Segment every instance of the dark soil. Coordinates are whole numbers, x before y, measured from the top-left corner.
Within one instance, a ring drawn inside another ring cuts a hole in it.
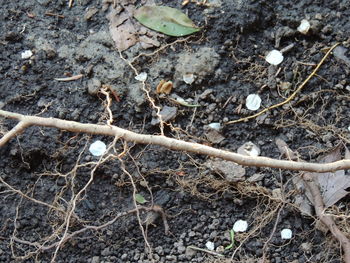
[[[245,106],[245,98],[252,93],[260,94],[263,107],[271,106],[287,98],[311,72],[330,47],[338,41],[343,48],[350,47],[350,11],[347,0],[321,1],[273,1],[263,0],[211,1],[212,7],[201,6],[193,3],[181,8],[181,1],[163,0],[155,3],[183,9],[203,30],[184,41],[176,43],[151,56],[141,56],[132,64],[138,71],[148,73],[146,85],[157,106],[177,107],[176,117],[168,121],[164,131],[167,136],[211,145],[218,148],[235,151],[246,142],[251,141],[260,147],[262,156],[281,158],[274,139],[281,138],[305,160],[313,161],[340,143],[349,144],[350,86],[348,78],[350,70],[349,62],[331,55],[315,76],[290,104],[273,110],[255,120],[230,125],[223,125],[228,121],[251,115]],[[144,226],[154,262],[258,262],[263,256],[265,242],[265,256],[268,262],[341,262],[340,246],[330,235],[317,227],[315,218],[305,216],[294,205],[293,186],[290,179],[299,173],[256,167],[246,168],[245,180],[238,182],[227,181],[224,176],[204,165],[209,157],[176,152],[158,147],[128,144],[128,153],[123,156],[125,168],[133,178],[138,192],[148,200],[164,208],[171,233],[166,235],[161,216],[147,219],[152,213],[141,212],[140,219],[149,222]],[[100,0],[75,0],[72,8],[67,7],[69,1],[30,0],[26,1],[4,1],[0,8],[0,109],[19,113],[58,118],[86,123],[106,123],[108,116],[105,106],[105,96],[98,92],[101,84],[108,85],[119,97],[113,99],[111,109],[115,125],[143,134],[160,134],[159,124],[154,125],[156,114],[129,65],[121,59],[109,34],[107,15]],[[0,149],[0,175],[3,181],[0,185],[0,262],[51,262],[56,248],[40,249],[40,245],[48,246],[59,241],[65,230],[59,227],[65,222],[63,214],[33,200],[38,200],[66,210],[71,199],[89,180],[94,164],[99,159],[89,154],[89,145],[97,139],[112,144],[113,138],[73,133],[50,128],[32,127]],[[149,262],[145,241],[135,214],[129,214],[98,231],[89,230],[72,238],[59,248],[56,262]],[[101,225],[117,215],[134,207],[131,181],[118,160],[112,158],[97,167],[92,182],[78,201],[68,231],[73,232],[90,225]],[[162,79],[174,81],[172,93],[201,105],[197,108],[181,106],[155,93],[155,88]],[[284,61],[278,67],[270,66],[263,58],[271,49],[282,49],[291,44],[295,45],[284,54]],[[239,218],[249,222],[248,233],[236,233],[234,248],[224,250],[230,243],[229,231]],[[137,44],[121,54],[129,60],[144,52],[152,52]],[[222,140],[216,141],[208,130],[208,123],[222,123]],[[205,249],[208,241],[214,242],[216,251],[224,256],[218,257],[188,247],[193,246]],[[313,22],[311,31],[305,36],[296,30],[303,18]],[[0,131],[3,135],[17,123],[12,120],[0,119]],[[191,86],[182,82],[182,73],[197,73],[197,78]],[[282,240],[279,232],[284,228],[293,229],[292,240]],[[83,73],[83,78],[69,82],[61,82],[54,79]],[[158,38],[162,46],[176,41],[174,37]],[[338,204],[339,209],[349,210],[348,199],[342,199]],[[31,50],[34,56],[22,60],[21,52]],[[117,153],[123,152],[123,142],[116,142]],[[88,20],[86,14],[94,7],[97,12]],[[261,175],[255,182],[248,182],[250,176]],[[285,81],[291,84],[289,88],[283,89]],[[275,196],[278,191],[285,200]],[[240,246],[231,261],[231,255]]]

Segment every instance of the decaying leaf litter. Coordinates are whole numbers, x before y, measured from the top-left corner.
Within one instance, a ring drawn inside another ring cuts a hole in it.
[[[290,51],[284,55],[284,62],[281,65],[282,72],[283,72],[281,76],[281,69],[279,73],[277,68],[271,72],[275,72],[268,77],[275,76],[275,88],[278,91],[271,90],[271,94],[276,93],[281,95],[281,98],[268,98],[271,101],[266,100],[266,94],[269,94],[269,87],[259,90],[259,82],[263,83],[266,80],[264,75],[260,76],[260,78],[255,78],[253,83],[254,87],[251,86],[252,82],[249,79],[245,79],[244,74],[240,74],[240,72],[248,72],[254,67],[258,68],[254,63],[264,63],[263,60],[259,60],[259,56],[254,57],[254,52],[251,55],[254,60],[237,62],[237,64],[232,63],[236,58],[243,60],[248,59],[245,53],[237,53],[237,50],[231,49],[230,48],[234,47],[234,44],[222,45],[224,41],[221,42],[224,52],[220,52],[220,48],[214,48],[212,51],[208,49],[197,49],[196,43],[193,43],[193,52],[186,52],[180,42],[180,47],[176,47],[183,57],[187,59],[187,64],[180,64],[184,59],[179,58],[179,63],[175,69],[175,77],[173,75],[174,70],[171,67],[168,70],[166,66],[164,70],[164,65],[173,65],[169,61],[162,65],[163,69],[156,70],[154,72],[148,72],[149,79],[146,84],[153,84],[148,87],[151,90],[151,96],[154,96],[157,84],[163,79],[173,82],[174,86],[169,94],[156,100],[156,105],[161,106],[161,109],[166,107],[172,107],[178,110],[174,115],[166,121],[172,124],[175,129],[171,131],[177,136],[181,136],[182,137],[186,135],[181,133],[181,127],[183,129],[187,128],[186,132],[190,131],[192,135],[197,136],[197,139],[194,137],[194,139],[207,143],[207,140],[214,144],[219,144],[221,147],[227,148],[238,149],[244,142],[253,141],[258,145],[262,153],[265,156],[273,153],[278,148],[275,146],[267,147],[267,144],[270,144],[267,140],[274,141],[275,135],[269,136],[264,134],[264,127],[266,124],[267,126],[271,125],[271,121],[275,119],[272,116],[274,116],[273,110],[271,110],[273,112],[265,114],[265,116],[259,120],[260,123],[257,125],[254,121],[242,124],[241,129],[235,127],[232,128],[222,125],[227,121],[239,118],[243,116],[248,116],[253,113],[245,109],[246,100],[249,94],[258,94],[262,101],[263,108],[270,105],[274,105],[283,99],[283,93],[279,90],[280,81],[284,81],[283,77],[288,79],[288,76],[284,74],[288,73],[288,69],[298,69],[297,62],[293,62],[292,64],[288,61],[288,55],[290,59],[292,56],[290,52],[292,52],[297,57],[304,52],[296,52],[301,51],[297,45]],[[346,142],[346,129],[349,126],[344,122],[342,116],[346,115],[344,112],[339,106],[339,110],[337,110],[335,121],[330,123],[335,127],[332,129],[331,125],[328,126],[322,123],[325,120],[323,118],[317,118],[318,114],[310,115],[310,118],[308,117],[308,112],[316,111],[318,113],[326,110],[321,107],[321,111],[317,107],[313,109],[308,107],[306,102],[311,101],[311,105],[316,105],[327,100],[327,97],[318,97],[321,93],[313,92],[313,88],[315,80],[311,80],[310,83],[307,83],[308,90],[302,94],[306,97],[311,85],[311,94],[316,94],[316,97],[302,98],[302,100],[299,100],[299,97],[296,97],[290,104],[287,104],[286,107],[277,110],[281,110],[283,113],[282,115],[285,118],[276,123],[280,133],[288,143],[291,148],[296,148],[296,147],[292,147],[297,143],[298,147],[304,147],[302,142],[310,142],[311,140],[306,138],[301,138],[298,145],[298,140],[295,140],[295,135],[293,135],[293,132],[288,132],[289,127],[293,128],[293,121],[295,122],[294,127],[298,127],[298,124],[301,123],[303,128],[301,130],[305,132],[301,134],[305,134],[311,137],[308,138],[321,138],[320,142],[317,139],[313,141],[313,149],[309,147],[310,150],[309,152],[305,151],[305,148],[298,152],[302,156],[301,159],[314,158],[319,155],[318,151],[329,151],[333,145],[335,148],[337,141],[329,139],[334,137],[339,140],[344,140],[342,142]],[[225,174],[225,171],[230,172],[233,168],[217,170],[217,168],[213,169],[207,167],[203,169],[200,164],[204,162],[199,162],[200,160],[193,160],[196,161],[196,166],[191,168],[191,165],[186,164],[186,158],[180,162],[182,165],[176,169],[176,165],[175,168],[174,175],[182,176],[181,183],[185,189],[186,178],[188,180],[187,184],[195,183],[198,196],[203,196],[204,197],[207,191],[209,194],[211,189],[213,190],[216,189],[219,193],[224,191],[230,192],[230,187],[220,183],[220,187],[217,189],[215,187],[219,187],[214,184],[219,183],[219,180],[215,180],[217,175],[222,180],[223,177],[229,178],[231,175],[234,179],[236,175]],[[229,206],[227,206],[226,210],[216,213],[213,212],[215,209],[207,210],[216,215],[214,216],[216,219],[225,218],[229,219],[230,222],[224,224],[225,231],[222,232],[227,234],[223,234],[222,238],[217,235],[214,239],[222,241],[224,246],[227,246],[232,242],[229,230],[238,217],[242,217],[244,219],[244,213],[239,215],[237,214],[237,209],[236,210],[229,209]],[[300,37],[294,33],[298,31],[297,26],[303,17],[301,15],[299,19],[299,16],[292,18],[293,22],[287,23],[287,25],[276,30],[276,43],[281,41],[283,44],[277,46],[275,48],[280,49],[281,46],[287,46],[289,40],[285,43],[285,39],[292,35],[297,38]],[[273,190],[278,190],[278,175],[277,178],[277,181],[272,179],[272,183],[269,184],[269,180],[265,180],[269,176],[265,173],[269,171],[264,171],[264,169],[247,169],[246,174],[243,175],[243,178],[250,178],[253,177],[258,178],[258,185],[265,187],[271,186],[269,188]],[[348,68],[343,68],[344,65],[346,66],[347,56],[347,51],[345,51],[349,44],[344,40],[341,46],[335,48],[333,53],[339,59],[341,66],[340,70],[348,71]],[[175,95],[185,99],[194,98],[195,105],[200,105],[201,107],[195,107],[195,109],[184,108],[176,104],[174,106],[170,96]],[[183,244],[189,245],[193,245],[190,238],[189,241],[186,241],[185,236],[182,238],[182,244],[175,244],[176,252],[166,252],[167,255],[175,254],[178,259],[187,262],[184,258],[180,259],[181,255],[190,256],[190,252],[181,250]],[[271,231],[271,227],[268,225],[269,222],[264,221],[264,218],[251,217],[249,224],[256,224],[249,229],[265,229],[266,226],[266,231]],[[137,44],[132,42],[136,40],[140,39],[139,35],[137,37],[133,38],[135,36],[135,33],[131,34],[131,29],[125,28],[120,31],[116,31],[125,34],[125,39],[128,40],[127,42],[122,41],[122,43],[127,43],[127,45],[119,49],[121,52],[122,48],[125,48],[125,52],[130,52],[127,47],[130,43]],[[253,240],[249,242],[249,239],[242,242],[243,246],[241,249],[251,254],[257,256],[256,251],[259,250],[259,246],[251,242],[255,239],[252,237]],[[346,90],[346,82],[334,83],[337,84],[336,92],[330,91],[330,94],[335,95],[335,98],[346,102],[346,92],[345,95],[340,93],[342,93],[342,88]],[[259,197],[259,188],[252,188],[249,193],[249,187],[253,186],[246,186],[240,190],[244,193],[244,191],[248,191],[247,197],[245,199],[235,201],[234,207],[241,202],[248,202],[249,199],[248,196],[255,196],[256,193]],[[304,72],[299,68],[299,72],[294,77],[297,79],[290,78],[291,87],[297,86],[297,84],[306,78],[308,74],[305,74],[309,72]],[[322,46],[330,47],[334,43],[335,34],[327,35],[329,31],[324,24],[324,32],[318,34],[324,34],[324,39],[328,40]],[[119,124],[123,125],[124,119],[128,119],[115,112],[118,112],[119,105],[117,103],[113,102],[111,107],[115,118],[119,120]],[[162,47],[167,42],[167,38],[159,34],[157,37],[157,43],[148,39],[146,41],[151,42],[152,44],[147,46],[157,46]],[[301,57],[307,61],[309,54],[316,54],[312,61],[315,64],[319,63],[320,59],[317,54],[322,54],[319,49],[316,48],[308,54],[306,51],[305,56]],[[204,59],[202,61],[197,59],[195,56],[204,56],[211,52],[211,55],[209,56],[207,61],[214,60],[211,67],[204,68],[208,64]],[[172,165],[170,161],[168,161],[168,164],[158,164],[158,173],[160,173],[163,167],[163,172],[168,171],[171,174],[171,170],[169,171],[169,168]],[[241,31],[244,40],[239,44],[241,46],[250,41],[246,40],[245,36],[249,36],[250,33],[255,31],[249,31],[249,29],[243,29],[243,35]],[[264,46],[257,48],[257,54],[264,56],[265,51],[272,50],[272,45],[265,48]],[[227,89],[227,86],[232,85],[237,88],[236,84],[234,84],[237,80],[241,86],[243,84],[243,89],[238,89],[236,93],[231,89]],[[204,247],[210,240],[203,239],[195,241],[197,247]],[[206,137],[208,137],[207,135],[213,132],[219,138],[210,137],[206,139],[201,133],[202,128],[199,127],[203,126],[203,131],[204,131],[204,126],[207,126],[205,132]],[[143,173],[147,174],[147,170],[155,169],[155,173],[157,173],[156,169],[152,165],[142,163],[144,171]],[[118,260],[118,256],[114,256],[113,254],[108,255],[107,250],[103,250],[102,256],[96,256],[100,258],[105,257],[109,258],[115,257],[115,260]],[[132,22],[130,14],[125,14],[125,17],[129,18],[120,24],[120,21],[113,21],[115,29],[129,19]],[[222,63],[226,61],[222,58],[227,56],[232,58],[231,62],[228,63],[229,67],[223,67]],[[190,84],[183,80],[185,79],[185,75],[187,76],[192,74],[194,76],[194,81]],[[213,242],[215,250],[220,253],[220,241]],[[279,191],[273,191],[273,193],[276,193],[273,198],[281,198],[280,193],[283,193],[283,187],[281,191],[281,187]],[[302,243],[305,253],[315,253],[312,248],[308,250],[306,248],[307,244]],[[48,116],[54,116],[54,112],[52,107],[50,108],[49,106],[47,112],[43,112],[49,115]],[[279,239],[279,229],[276,229],[276,239],[273,240],[273,244],[276,244],[276,241],[278,245]],[[236,72],[238,77],[236,79],[229,80],[228,76],[232,77],[231,72],[232,71]],[[294,228],[290,225],[286,225],[282,219],[277,226]],[[301,110],[304,106],[306,110],[305,112],[300,111],[300,108],[297,104],[300,101],[306,104],[301,106]],[[327,63],[335,63],[331,55],[324,66],[329,67]],[[155,129],[159,123],[153,123],[153,128],[151,128],[145,123],[145,129]],[[243,240],[240,235],[234,235],[238,244]],[[265,38],[258,34],[256,34],[259,40],[266,44]],[[205,178],[200,176],[200,172],[209,177],[210,180],[205,183]],[[318,72],[319,76],[323,72],[321,76],[328,80],[325,71]],[[154,116],[147,115],[149,124],[151,119],[158,119],[153,113]],[[192,261],[203,260],[203,259],[195,259],[201,257],[198,254],[196,256],[192,256]],[[72,58],[68,57],[68,62],[77,64],[72,55]],[[124,101],[127,99],[127,96],[131,96],[127,93],[121,93]],[[337,35],[337,41],[342,40],[342,32]],[[233,137],[237,143],[228,142],[228,138]],[[150,34],[155,34],[152,30],[147,33],[145,33],[146,37],[149,38]],[[197,59],[199,65],[191,65],[191,61],[196,60]],[[152,185],[152,178],[147,177],[146,182]],[[322,129],[322,125],[327,127],[327,133],[323,133]],[[196,194],[195,188],[191,188],[188,189],[194,195]],[[213,67],[215,69],[217,66],[222,72],[213,72]],[[135,109],[144,107],[147,108],[140,103],[139,105],[135,105]],[[300,242],[298,243],[296,239],[299,238],[296,235],[295,240],[295,247],[301,244]],[[145,193],[140,193],[141,196],[145,196],[145,200],[150,200]],[[260,192],[260,194],[269,196],[269,192],[263,192],[267,190]],[[11,99],[6,101],[5,106],[9,107]],[[69,113],[66,113],[66,116],[69,119],[74,116]],[[157,229],[150,229],[149,237],[151,238],[152,231],[157,231]],[[306,46],[312,39],[304,39]],[[314,16],[316,20],[323,16],[318,14]],[[101,79],[101,73],[92,73]],[[215,83],[226,82],[227,85],[218,85]],[[125,1],[124,6],[130,5],[130,1]],[[166,52],[171,53],[170,45],[168,49],[164,49]],[[139,32],[147,32],[142,30],[149,30],[144,28],[144,29],[137,29]],[[168,182],[168,186],[174,186],[174,182]],[[198,9],[195,9],[195,6],[189,6],[189,9],[194,8],[198,14]],[[62,252],[62,256],[68,256],[69,253]],[[128,27],[132,28],[131,24],[138,25],[137,22],[129,24]],[[59,56],[62,57],[65,55],[62,51],[59,53]],[[156,65],[159,61],[157,60],[154,63],[151,62],[150,65]],[[139,84],[133,85],[133,88],[136,89],[139,87]],[[284,254],[281,251],[278,257],[284,257]],[[227,40],[234,39],[235,38],[225,37],[223,39]],[[143,68],[141,65],[136,65],[138,70]],[[157,248],[157,254],[160,258],[162,253],[159,252]],[[326,257],[327,255],[319,254],[318,257]],[[218,168],[223,168],[226,165],[223,163]],[[211,89],[214,88],[214,91],[208,91],[208,85]],[[210,77],[207,76],[214,76],[213,81],[210,81]],[[211,34],[210,30],[205,32],[206,34],[210,35]],[[307,123],[305,120],[307,117],[311,121]],[[336,67],[332,69],[336,71],[337,64],[332,64]],[[72,104],[79,110],[79,105]],[[248,252],[252,247],[255,252]],[[157,160],[156,156],[153,156],[152,160]],[[119,256],[120,259],[124,255],[123,252]],[[196,21],[201,21],[197,15]],[[219,18],[213,20],[225,21]],[[102,77],[102,83],[107,80]],[[116,89],[117,92],[122,92],[123,90]],[[46,102],[41,102],[40,105],[45,105]],[[240,106],[241,110],[235,111],[235,106],[237,110]],[[74,153],[73,152],[70,155],[74,159]],[[289,198],[293,198],[293,195],[287,195]],[[217,200],[222,200],[218,194]],[[270,203],[270,207],[273,210],[273,204]],[[229,255],[231,253],[227,251],[224,254]],[[161,179],[155,175],[150,175],[158,178],[159,181]],[[325,184],[332,185],[332,181]],[[207,48],[209,43],[204,42]],[[304,73],[304,75],[297,78],[298,74],[302,75]],[[294,118],[287,119],[295,114]],[[183,165],[185,165],[186,169],[182,170]],[[198,175],[192,178],[191,174]],[[288,216],[285,216],[283,218],[288,220]],[[210,43],[215,45],[215,40]],[[337,206],[344,210],[345,207]],[[259,226],[259,221],[261,224],[260,227],[256,228],[256,226]],[[303,226],[304,228],[308,226],[308,223]],[[188,236],[191,237],[192,235],[191,233],[188,233]],[[135,118],[142,121],[143,118]],[[261,240],[267,240],[260,236]],[[244,256],[240,255],[241,261]],[[25,141],[21,143],[26,146]],[[244,33],[244,30],[247,30],[248,33]],[[187,46],[191,46],[191,41]],[[248,48],[243,51],[248,52]],[[101,198],[101,196],[96,196],[96,198]],[[212,203],[217,202],[212,199]],[[204,252],[204,257],[208,252]],[[210,12],[219,12],[216,10]],[[195,56],[191,56],[191,54],[196,54]],[[148,63],[147,60],[142,63]],[[130,79],[133,79],[132,73]],[[201,123],[201,120],[204,120],[204,123]],[[164,156],[169,156],[169,154],[165,154]],[[200,203],[200,200],[197,200],[197,203]],[[275,260],[275,257],[272,257],[272,260]],[[220,92],[222,92],[221,98],[220,97]],[[84,117],[81,112],[80,116]],[[341,198],[339,195],[336,199]],[[201,208],[204,210],[205,205]],[[327,212],[333,213],[332,210]],[[189,227],[191,224],[186,223]],[[300,61],[304,63],[308,63],[304,61]],[[90,118],[90,120],[94,120],[94,118]],[[148,169],[144,167],[150,166]],[[235,220],[229,218],[234,217]],[[125,255],[127,259],[129,255]],[[201,33],[198,33],[198,38]],[[285,66],[284,63],[289,63]],[[112,83],[113,87],[116,84]],[[286,125],[286,128],[283,127],[283,125]],[[186,169],[191,169],[187,172]],[[328,178],[333,176],[328,175]],[[140,259],[141,257],[139,254],[138,257]],[[279,25],[276,24],[277,29]],[[106,41],[101,39],[99,41]],[[148,160],[146,157],[144,161]],[[143,183],[139,185],[146,185]],[[28,158],[26,155],[23,157]],[[271,32],[275,32],[273,29]],[[287,72],[283,72],[285,69]],[[94,83],[98,83],[96,80]],[[297,102],[293,104],[293,101]],[[222,112],[221,109],[225,109]],[[34,109],[33,113],[36,113]],[[186,126],[191,123],[190,126]],[[193,127],[197,128],[197,131]],[[197,222],[201,222],[198,219]],[[111,248],[107,249],[111,251]],[[120,11],[122,13],[125,11]],[[194,13],[192,13],[192,18]],[[130,38],[130,43],[128,42]],[[130,48],[135,48],[130,46]],[[159,55],[156,53],[154,55]],[[165,56],[170,56],[167,54]],[[37,61],[36,63],[41,63]],[[142,94],[142,92],[137,94]],[[227,106],[222,108],[222,106]],[[125,124],[130,122],[125,122]],[[160,154],[160,159],[162,155]],[[286,186],[291,186],[288,184]],[[259,200],[260,197],[256,199]],[[214,221],[212,225],[214,226]],[[171,260],[170,258],[166,260]],[[346,103],[343,106],[346,106]],[[178,124],[180,127],[177,127]],[[261,135],[258,133],[261,132]],[[232,203],[229,204],[232,206]],[[256,207],[259,209],[259,206]],[[273,220],[273,217],[270,219]],[[212,246],[209,246],[210,249]],[[134,257],[137,257],[133,254]]]
[[[165,6],[156,6],[153,0],[149,0],[142,6],[136,9],[135,6],[135,1],[127,1],[119,4],[114,8],[112,8],[108,16],[110,23],[110,32],[118,51],[123,51],[139,42],[143,48],[159,47],[160,43],[157,39],[157,37],[162,37],[162,35],[158,34],[143,27],[133,21],[134,16],[142,25],[159,32],[175,37],[184,36],[197,32],[200,30],[184,13],[177,9]]]

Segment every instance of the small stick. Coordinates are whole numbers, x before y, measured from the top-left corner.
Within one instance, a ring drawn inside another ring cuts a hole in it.
[[[188,246],[188,248],[199,251],[203,252],[216,256],[220,257],[224,257],[225,256],[216,252],[205,249],[200,248],[195,246]]]
[[[58,81],[62,81],[65,82],[70,81],[77,80],[83,77],[83,74],[78,74],[80,75],[70,76],[72,77],[60,78],[55,78],[54,80]]]
[[[64,16],[65,15],[61,15],[49,12],[46,12],[45,15],[48,16],[54,16],[60,18],[62,18],[63,20]]]

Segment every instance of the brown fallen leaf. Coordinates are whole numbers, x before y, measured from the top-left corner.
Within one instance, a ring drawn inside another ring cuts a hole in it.
[[[325,208],[329,207],[333,205],[348,194],[348,191],[345,190],[350,187],[350,176],[346,175],[344,170],[340,170],[335,172],[321,173],[310,173],[315,181],[319,184],[322,196],[324,202]],[[340,145],[321,159],[321,163],[328,163],[336,161],[341,160],[341,153],[342,145]],[[306,192],[310,201],[310,193]],[[346,153],[348,150],[346,147]]]
[[[118,14],[117,10],[113,9],[111,9],[111,10],[107,17],[108,18],[110,22],[109,27],[111,36],[115,43],[116,47],[119,51],[123,51],[136,44],[137,42],[137,36],[136,38],[137,33],[135,28],[133,24],[128,18],[128,14],[129,13],[125,12]]]
[[[312,177],[315,182],[319,185],[323,201],[326,208],[333,205],[349,193],[345,190],[350,187],[350,176],[346,175],[344,170],[340,170],[335,172],[321,173],[307,173],[307,175]],[[312,215],[312,208],[311,204],[314,205],[312,195],[301,176],[294,176],[292,181],[299,194],[296,193],[294,203],[304,214]],[[299,154],[295,151],[292,151],[286,143],[282,139],[277,139],[276,142],[280,151],[287,159],[303,161],[299,158]],[[341,154],[342,146],[340,145],[319,160],[322,163],[328,163],[341,160]],[[345,146],[345,158],[349,159],[350,155],[349,151]]]
[[[115,2],[107,0],[103,0],[105,5],[104,10],[110,8],[110,11],[106,17],[109,21],[109,28],[111,36],[113,40],[118,51],[123,51],[140,42],[141,46],[146,49],[152,47],[159,47],[160,43],[156,38],[162,35],[139,25],[134,19],[133,16],[135,9],[134,1],[124,0]],[[145,2],[149,5],[154,4],[154,0],[148,0]]]

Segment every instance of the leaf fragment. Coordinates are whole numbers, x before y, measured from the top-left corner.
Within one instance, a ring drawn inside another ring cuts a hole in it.
[[[134,17],[143,25],[149,28],[167,35],[174,36],[184,36],[197,32],[201,29],[196,26],[190,18],[179,10],[177,9],[165,6],[144,6],[137,9],[134,13]]]
[[[135,197],[136,202],[140,204],[143,204],[147,202],[147,200],[140,194],[136,194]]]
[[[202,105],[198,104],[191,104],[184,99],[174,94],[170,99],[171,100],[176,103],[183,106],[190,107],[199,107]]]
[[[325,207],[329,207],[333,205],[349,193],[345,190],[350,187],[350,176],[346,175],[344,170],[339,170],[335,172],[317,173],[311,173],[313,177],[319,184],[323,199]],[[342,146],[340,145],[321,159],[321,163],[328,163],[336,161],[341,160],[341,152]]]

